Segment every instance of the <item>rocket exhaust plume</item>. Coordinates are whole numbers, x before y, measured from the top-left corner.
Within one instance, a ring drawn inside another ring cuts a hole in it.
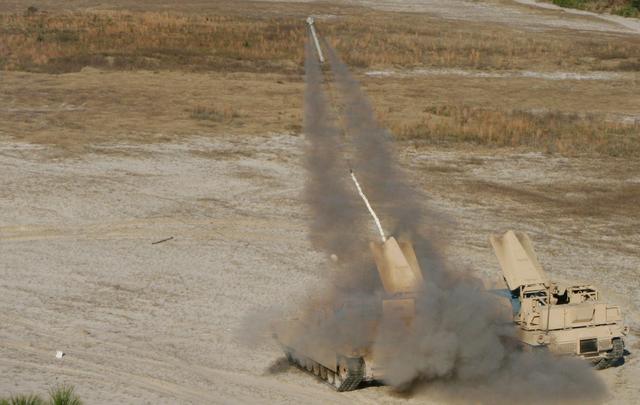
[[[416,254],[425,274],[425,285],[416,303],[416,318],[404,336],[398,337],[393,324],[386,324],[384,318],[374,339],[374,350],[392,350],[384,356],[389,359],[385,367],[389,371],[385,381],[399,389],[430,389],[431,393],[444,395],[447,401],[509,402],[516,397],[528,402],[544,402],[601,401],[606,392],[603,384],[587,364],[576,359],[555,358],[545,353],[523,353],[503,342],[514,337],[512,320],[505,316],[494,296],[485,290],[481,281],[464,269],[456,269],[444,260],[439,248],[443,244],[437,233],[443,227],[438,214],[424,207],[425,198],[411,189],[394,157],[390,134],[376,122],[373,108],[357,82],[331,46],[325,42],[327,57],[344,103],[344,122],[354,150],[355,163],[365,188],[387,218],[395,223],[393,233],[410,235],[416,249]],[[518,393],[528,393],[525,397]]]
[[[314,54],[314,43],[310,40],[306,43],[304,110],[304,130],[307,141],[305,160],[307,175],[304,192],[305,200],[311,212],[311,219],[309,225],[309,238],[314,248],[338,259],[339,267],[346,270],[333,274],[334,280],[330,280],[337,288],[331,294],[338,294],[340,290],[351,290],[367,289],[377,281],[366,265],[370,260],[361,248],[367,244],[367,235],[361,209],[350,186],[345,181],[349,168],[342,154],[344,138],[336,124],[337,120],[327,102],[323,86],[323,76],[319,62]]]
[[[326,345],[333,347],[345,344],[369,347],[384,360],[385,382],[400,391],[426,395],[450,403],[510,403],[514,400],[527,403],[600,402],[606,394],[603,383],[582,360],[555,358],[545,353],[523,353],[505,343],[514,336],[512,320],[501,311],[496,298],[485,290],[481,281],[468,271],[451,265],[442,254],[444,224],[440,215],[424,206],[427,197],[412,190],[394,155],[390,134],[376,122],[374,111],[367,97],[333,48],[325,43],[326,55],[344,105],[344,136],[325,96],[320,62],[314,54],[314,40],[310,37],[306,45],[304,111],[304,130],[307,142],[305,153],[306,181],[303,196],[310,209],[309,236],[313,249],[338,256],[336,271],[326,272],[327,288],[324,300],[337,302],[341,299],[359,304],[354,311],[345,311],[328,320],[316,315],[317,301],[308,302],[305,327],[293,333],[301,346]],[[359,179],[351,171],[351,179],[374,220],[381,240],[387,239],[377,215],[369,202],[370,197],[393,235],[403,235],[411,240],[425,278],[415,302],[415,315],[410,328],[400,327],[391,319],[385,319],[380,310],[380,297],[384,292],[368,247],[371,232],[366,232],[366,217],[352,187],[346,185],[346,151],[351,153]],[[373,331],[369,326],[373,320],[379,325]]]
[[[386,240],[386,237],[382,227],[379,219],[375,212],[371,206],[358,181],[352,169],[350,173],[352,179],[355,185],[360,196],[363,200],[369,212],[373,218],[378,231],[381,237],[383,244]]]

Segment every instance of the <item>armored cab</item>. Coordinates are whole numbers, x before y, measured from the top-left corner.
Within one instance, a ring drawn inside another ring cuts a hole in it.
[[[398,242],[394,237],[390,237],[383,242],[371,242],[370,246],[376,265],[382,287],[377,295],[365,297],[354,297],[326,304],[318,304],[314,310],[301,317],[275,323],[273,329],[275,338],[281,346],[290,363],[316,376],[329,384],[339,391],[353,390],[363,382],[382,381],[385,375],[383,353],[387,354],[394,350],[373,350],[373,340],[383,325],[382,321],[394,320],[398,322],[385,322],[384,325],[403,325],[409,327],[415,315],[415,295],[423,286],[423,276],[411,243],[404,241]]]
[[[536,257],[529,237],[523,233],[509,231],[501,236],[491,236],[490,240],[502,269],[513,311],[514,321],[518,328],[518,338],[525,347],[534,348],[547,348],[557,354],[577,355],[589,360],[600,370],[616,363],[622,358],[624,350],[624,337],[628,332],[628,327],[624,327],[619,306],[611,305],[601,300],[597,289],[591,285],[576,285],[564,287],[550,281]]]

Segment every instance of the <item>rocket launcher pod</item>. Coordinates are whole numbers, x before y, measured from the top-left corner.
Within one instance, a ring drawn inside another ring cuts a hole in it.
[[[384,381],[386,359],[394,354],[396,346],[382,347],[379,343],[373,351],[373,339],[380,333],[404,333],[403,327],[410,328],[415,315],[415,294],[422,289],[423,277],[415,252],[410,242],[406,241],[399,242],[393,237],[389,237],[383,242],[371,242],[370,246],[381,282],[380,293],[370,295],[370,301],[357,298],[344,297],[339,301],[315,306],[314,311],[303,318],[286,320],[274,324],[274,336],[282,347],[290,363],[316,376],[339,391],[347,391],[355,389],[361,382]],[[380,331],[380,327],[393,328],[393,330]],[[342,336],[352,337],[345,340]],[[359,331],[354,333],[350,328]],[[352,335],[360,337],[354,339]]]
[[[555,353],[580,356],[590,361],[599,369],[605,368],[623,362],[624,344],[623,336],[628,333],[628,327],[623,325],[620,309],[601,300],[598,290],[592,285],[574,285],[566,287],[551,281],[545,273],[534,252],[531,241],[525,233],[509,231],[504,234],[491,236],[490,240],[502,270],[507,289],[504,295],[510,298],[514,316],[513,320],[516,325],[518,343],[526,349],[539,347],[546,348]]]
[[[370,242],[370,246],[384,290],[389,294],[410,293],[419,291],[422,288],[423,278],[414,249],[409,242],[397,242],[394,237],[389,237],[384,243],[374,242]]]

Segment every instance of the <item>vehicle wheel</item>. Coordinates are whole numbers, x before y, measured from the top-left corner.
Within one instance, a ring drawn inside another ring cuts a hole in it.
[[[327,380],[330,384],[334,384],[335,382],[335,374],[333,371],[329,370],[327,370]]]
[[[298,357],[297,359],[296,357],[296,363],[298,367],[302,370],[305,370],[306,360],[306,359],[302,357]]]

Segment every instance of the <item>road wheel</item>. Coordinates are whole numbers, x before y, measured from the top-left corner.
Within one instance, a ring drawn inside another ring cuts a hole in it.
[[[327,381],[331,384],[335,384],[335,374],[333,371],[329,370],[327,370]]]

